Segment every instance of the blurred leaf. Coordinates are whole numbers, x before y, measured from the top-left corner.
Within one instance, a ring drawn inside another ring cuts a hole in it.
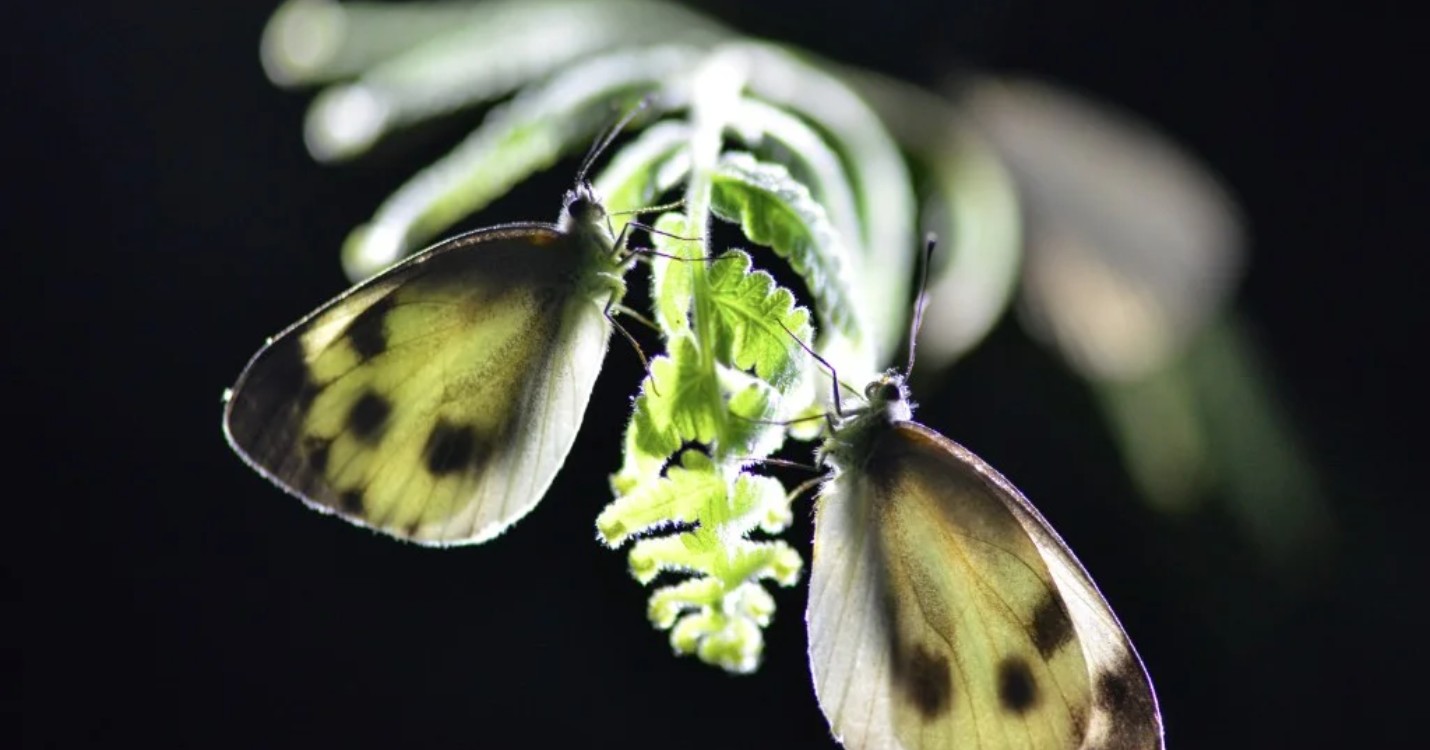
[[[325,82],[358,75],[356,81],[326,88],[312,103],[304,130],[311,154],[321,161],[347,159],[362,153],[389,132],[474,104],[490,101],[535,83],[577,61],[624,46],[634,48],[673,42],[707,46],[726,34],[716,24],[674,5],[636,0],[609,0],[599,3],[564,0],[387,4],[301,0],[281,7],[265,31],[262,54],[271,79],[283,84]]]
[[[1166,512],[1189,513],[1210,498],[1219,498],[1263,560],[1285,568],[1308,560],[1331,540],[1334,530],[1319,477],[1276,398],[1272,380],[1239,322],[1230,316],[1204,332],[1184,355],[1135,380],[1099,381],[1094,385],[1128,470],[1142,493]]]
[[[1004,314],[1016,290],[1022,253],[1021,214],[1012,178],[986,139],[974,128],[967,112],[949,100],[901,81],[866,71],[846,68],[840,74],[869,99],[912,160],[922,203],[919,227],[935,234],[938,244],[929,273],[924,319],[918,349],[922,365],[913,373],[916,379],[928,379],[978,344]]]
[[[508,103],[492,110],[478,129],[446,157],[420,171],[383,203],[370,222],[352,231],[343,249],[344,267],[353,280],[364,278],[406,255],[465,216],[481,208],[536,171],[549,166],[568,151],[586,147],[599,128],[610,123],[614,115],[633,106],[640,97],[656,88],[664,77],[692,63],[694,50],[659,46],[637,52],[622,52],[587,61],[567,70],[540,87],[524,91]]]
[[[1030,331],[1056,347],[1075,369],[1090,379],[1128,379],[1156,369],[1175,356],[1229,304],[1243,264],[1243,234],[1234,203],[1207,170],[1156,131],[1129,116],[1047,85],[1029,81],[979,78],[969,82],[959,100],[1012,173],[1023,203],[1025,250],[1022,303]]]
[[[859,265],[849,271],[873,292],[861,299],[861,315],[868,317],[870,333],[861,346],[873,355],[872,359],[862,357],[863,351],[851,351],[841,365],[855,374],[871,374],[880,370],[900,345],[910,307],[908,294],[915,251],[920,246],[911,219],[917,210],[912,181],[900,150],[876,111],[835,72],[836,66],[804,54],[796,55],[774,45],[750,42],[739,45],[757,74],[749,79],[749,94],[776,103],[810,123],[841,158],[865,235],[852,245],[859,250]]]

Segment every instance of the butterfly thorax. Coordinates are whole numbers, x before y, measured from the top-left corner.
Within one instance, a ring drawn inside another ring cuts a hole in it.
[[[618,299],[624,294],[623,265],[613,232],[609,216],[593,186],[584,180],[565,194],[563,206],[557,225],[558,230],[570,237],[579,249],[582,262],[576,272],[577,278],[585,281],[594,290],[610,290]]]
[[[896,423],[911,420],[914,404],[910,400],[904,376],[896,371],[890,370],[866,386],[864,393],[864,405],[850,410],[837,423],[834,432],[821,449],[819,460],[833,469],[836,475],[842,471],[863,468],[854,466],[855,462],[866,459],[873,454],[873,444]]]

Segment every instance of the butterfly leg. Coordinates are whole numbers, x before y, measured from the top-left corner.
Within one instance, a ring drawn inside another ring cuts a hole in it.
[[[657,212],[668,211],[673,209],[682,208],[685,204],[684,198],[667,204],[647,206],[629,210],[623,211],[612,212],[612,215],[637,215]]]
[[[633,226],[652,234],[655,234],[680,241],[693,242],[703,242],[705,238],[700,236],[694,237],[686,237],[678,235],[658,229],[653,226],[640,222],[633,221],[627,223],[626,227],[628,228]]]
[[[615,297],[610,297],[607,301],[602,313],[605,318],[616,330],[620,332],[634,349],[641,362],[644,369],[650,379],[652,390],[657,396],[661,395],[651,370],[649,361],[634,336],[623,326],[619,323],[611,313],[612,308],[616,306]]]
[[[795,468],[816,473],[822,473],[822,470],[815,466],[795,461],[768,457],[740,456],[733,459],[739,461],[746,461],[790,468]]]
[[[803,494],[819,484],[826,478],[822,475],[807,480],[798,485],[787,494],[787,499],[786,504],[791,505]]]
[[[685,257],[659,251],[649,248],[642,248],[630,250],[627,259],[632,257],[648,261],[650,257],[661,257],[672,261],[687,262],[699,262],[708,261],[713,262],[730,259],[738,259],[742,256],[737,253],[728,253],[717,256],[709,256]]]
[[[738,419],[749,422],[759,424],[782,426],[786,427],[797,424],[823,419],[829,416],[827,413],[818,414],[786,420],[768,420],[746,417],[732,412],[731,415]]]
[[[619,314],[628,316],[655,332],[660,333],[660,329],[656,323],[649,318],[635,310],[622,304],[617,303],[607,308]]]

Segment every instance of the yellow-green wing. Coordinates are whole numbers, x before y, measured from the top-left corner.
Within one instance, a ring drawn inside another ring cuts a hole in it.
[[[1071,552],[1018,490],[973,453],[917,423],[899,422],[886,428],[860,463],[846,469],[825,486],[818,509],[807,621],[816,694],[836,736],[849,748],[959,749],[1162,748],[1162,731],[1154,694],[1139,658],[1110,608]]]
[[[274,338],[252,358],[228,398],[224,424],[230,443],[256,470],[318,509],[401,538],[428,544],[476,543],[491,538],[532,509],[546,491],[574,441],[606,349],[610,329],[591,290],[601,288],[582,278],[592,267],[572,237],[548,225],[514,225],[455,237],[348,291]]]

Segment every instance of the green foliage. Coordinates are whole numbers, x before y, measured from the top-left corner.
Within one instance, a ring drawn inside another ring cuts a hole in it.
[[[828,378],[795,340],[807,342],[849,382],[865,382],[889,365],[902,347],[920,230],[935,230],[948,248],[934,267],[920,368],[931,372],[975,346],[1001,316],[1024,275],[1022,226],[1014,183],[999,154],[954,101],[735,34],[696,14],[654,0],[522,0],[402,4],[291,0],[276,12],[263,38],[263,61],[271,79],[282,85],[332,84],[315,98],[305,126],[310,152],[324,162],[353,158],[396,129],[469,107],[487,105],[482,124],[448,154],[410,177],[349,237],[342,254],[347,274],[359,280],[418,249],[536,172],[584,152],[614,118],[648,104],[590,175],[619,233],[643,208],[680,199],[680,212],[660,214],[632,249],[648,251],[652,310],[662,343],[637,391],[624,435],[624,461],[610,478],[615,499],[596,520],[599,539],[614,549],[628,544],[631,572],[643,584],[663,582],[650,596],[649,620],[669,632],[673,649],[736,673],[756,669],[775,604],[765,584],[793,585],[803,566],[797,551],[774,536],[788,525],[791,499],[777,480],[757,474],[762,460],[821,424],[786,429],[781,423],[827,410]],[[712,246],[713,221],[733,224],[750,244],[744,249]],[[809,296],[803,302],[766,272],[779,264],[792,269]]]
[[[629,108],[656,87],[663,76],[682,69],[695,54],[691,49],[659,46],[634,52],[614,52],[521,92],[509,102],[493,109],[479,128],[449,154],[417,174],[380,206],[371,221],[353,231],[343,249],[345,269],[353,280],[364,278],[425,244],[461,218],[479,210],[536,171],[551,166],[563,155],[583,147],[609,122],[613,108]]]
[[[636,534],[673,525],[682,531],[636,540],[630,555],[632,574],[646,585],[664,571],[692,575],[685,581],[657,589],[650,601],[649,616],[658,627],[671,629],[671,644],[678,653],[697,654],[703,660],[740,673],[758,666],[760,631],[774,613],[774,602],[757,582],[769,579],[787,587],[797,581],[803,563],[795,550],[782,541],[751,541],[747,536],[757,529],[769,535],[785,530],[791,518],[788,497],[779,482],[770,478],[738,473],[732,478],[700,450],[685,450],[663,476],[639,484],[607,507],[596,523],[602,539],[614,548]]]
[[[741,153],[724,154],[712,184],[712,211],[718,218],[737,224],[750,241],[770,248],[790,263],[810,287],[817,311],[826,323],[846,335],[857,335],[859,308],[846,296],[853,286],[847,277],[849,262],[847,252],[823,206],[814,199],[809,190],[780,165],[757,162],[752,155]]]
[[[737,368],[753,372],[761,378],[778,386],[789,383],[799,362],[792,354],[788,331],[807,338],[809,332],[808,315],[804,309],[796,307],[793,294],[775,284],[774,278],[764,271],[751,272],[751,258],[741,251],[731,251],[711,265],[708,288],[716,316],[711,324],[715,337],[713,344],[717,360],[731,363]]]
[[[716,25],[673,7],[650,2],[553,2],[391,6],[299,0],[280,9],[265,37],[264,56],[271,77],[286,84],[351,79],[320,94],[308,116],[308,141],[316,156],[329,161],[356,156],[393,128],[472,104],[510,96],[489,110],[481,126],[448,155],[416,174],[349,237],[344,263],[352,278],[363,278],[421,246],[536,171],[587,148],[602,128],[645,97],[649,107],[627,130],[628,139],[599,162],[593,182],[611,212],[629,211],[680,197],[683,211],[657,216],[649,236],[652,315],[664,342],[633,402],[622,465],[610,478],[616,498],[596,520],[600,539],[612,548],[628,545],[632,574],[643,584],[666,581],[651,594],[649,616],[677,650],[738,673],[756,668],[775,603],[764,584],[793,585],[803,565],[796,549],[774,538],[791,520],[788,493],[775,478],[758,475],[759,460],[782,448],[791,414],[819,412],[820,376],[798,341],[809,342],[855,379],[872,373],[898,345],[912,250],[912,188],[896,148],[876,116],[846,84],[774,46],[737,40]],[[732,222],[753,245],[768,248],[802,279],[814,314],[761,267],[765,251],[711,246],[711,221]],[[386,38],[376,31],[402,16],[408,29]],[[613,214],[617,232],[637,215]],[[649,23],[616,21],[638,15]]]

